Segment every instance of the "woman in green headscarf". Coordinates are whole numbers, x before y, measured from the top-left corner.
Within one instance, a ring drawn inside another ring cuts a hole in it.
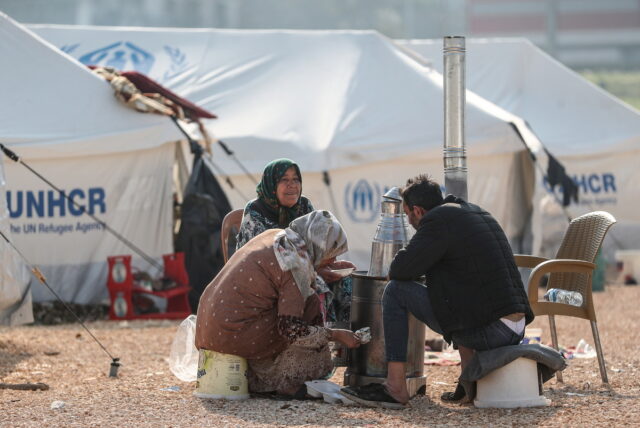
[[[291,221],[314,210],[310,201],[302,195],[302,180],[298,165],[290,159],[282,158],[273,161],[266,165],[262,178],[256,189],[258,197],[247,204],[244,210],[243,218],[237,238],[236,250],[240,248],[253,238],[266,230],[277,228],[286,228]]]
[[[236,251],[252,239],[267,230],[276,228],[281,229],[287,228],[292,221],[313,211],[314,208],[308,198],[302,196],[302,180],[299,167],[294,161],[284,158],[271,161],[266,165],[261,180],[256,189],[258,197],[247,204],[244,210],[243,217],[237,238]],[[326,321],[349,321],[351,294],[351,278],[343,278],[331,270],[355,267],[352,263],[345,261],[336,261],[335,263],[318,271],[316,290],[322,297],[325,308]]]

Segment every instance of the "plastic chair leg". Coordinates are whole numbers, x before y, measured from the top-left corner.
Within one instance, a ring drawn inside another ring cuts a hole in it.
[[[554,315],[549,315],[549,320],[552,342],[553,348],[559,351],[559,347],[557,338],[557,334]],[[557,370],[556,375],[557,381],[563,383],[563,379],[562,372]]]
[[[608,384],[608,378],[606,370],[605,362],[600,339],[597,325],[596,321],[590,321],[597,355],[600,372],[603,383]]]

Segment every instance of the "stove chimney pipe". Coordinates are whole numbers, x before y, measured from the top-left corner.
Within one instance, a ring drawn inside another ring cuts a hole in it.
[[[460,36],[446,36],[443,43],[444,65],[444,107],[445,113],[444,122],[445,126],[444,139],[444,165],[446,193],[455,195],[467,200],[468,196],[467,185],[467,175],[466,152],[464,133],[465,88],[465,38]]]

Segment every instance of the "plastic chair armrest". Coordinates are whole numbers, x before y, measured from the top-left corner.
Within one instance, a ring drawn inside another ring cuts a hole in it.
[[[549,259],[541,257],[536,256],[528,255],[515,254],[514,256],[516,263],[517,267],[529,268],[533,268]]]
[[[528,284],[528,295],[530,296],[530,300],[534,297],[537,301],[537,289],[541,279],[545,274],[557,272],[566,273],[592,273],[595,269],[596,265],[587,261],[570,259],[553,259],[544,262],[535,267],[531,273]]]

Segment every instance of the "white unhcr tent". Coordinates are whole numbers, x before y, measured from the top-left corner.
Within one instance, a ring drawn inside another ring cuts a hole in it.
[[[579,186],[579,204],[569,206],[569,212],[574,217],[589,211],[602,210],[612,213],[619,222],[609,233],[605,245],[610,258],[613,249],[640,248],[640,201],[637,197],[636,183],[640,181],[640,170],[636,167],[640,159],[640,113],[591,83],[549,56],[526,39],[467,39],[467,88],[493,103],[525,120],[546,148],[564,164],[568,173]],[[442,40],[399,41],[401,45],[414,51],[437,70],[442,71]],[[550,206],[548,199],[540,200],[548,188],[540,177],[537,186],[536,216],[540,227],[547,227],[552,219],[549,214],[558,211],[557,207]]]
[[[180,95],[217,114],[219,119],[208,125],[211,133],[226,142],[257,179],[265,164],[274,158],[289,157],[298,162],[303,172],[303,192],[310,197],[315,207],[333,210],[345,226],[349,237],[350,257],[362,270],[368,267],[371,241],[378,221],[381,196],[388,187],[403,185],[407,177],[426,171],[442,182],[443,108],[442,76],[404,53],[390,40],[373,31],[290,31],[121,28],[36,25],[30,28],[81,62],[143,72]],[[466,127],[470,172],[470,199],[491,210],[514,240],[523,235],[531,208],[534,174],[523,141],[512,125],[518,126],[530,145],[535,146],[536,140],[518,118],[469,92],[467,98]],[[255,197],[254,183],[215,146],[214,159],[231,177],[245,195]],[[227,187],[227,193],[234,208],[242,208],[247,201]],[[331,188],[323,182],[323,171],[328,171]]]
[[[164,253],[172,252],[173,168],[179,132],[168,117],[137,113],[117,102],[109,83],[5,15],[0,13],[0,56],[4,59],[0,74],[0,142],[11,148],[33,169],[52,182],[78,203],[128,239],[150,256],[157,259]],[[102,228],[24,167],[4,158],[6,185],[1,198],[7,201],[11,239],[29,261],[40,268],[50,284],[64,300],[82,303],[102,301],[106,296],[107,260],[108,255],[132,254],[132,250]],[[35,300],[53,300],[51,293],[33,279],[31,289]],[[143,270],[150,267],[145,263],[139,265]],[[9,297],[2,292],[0,302]]]

